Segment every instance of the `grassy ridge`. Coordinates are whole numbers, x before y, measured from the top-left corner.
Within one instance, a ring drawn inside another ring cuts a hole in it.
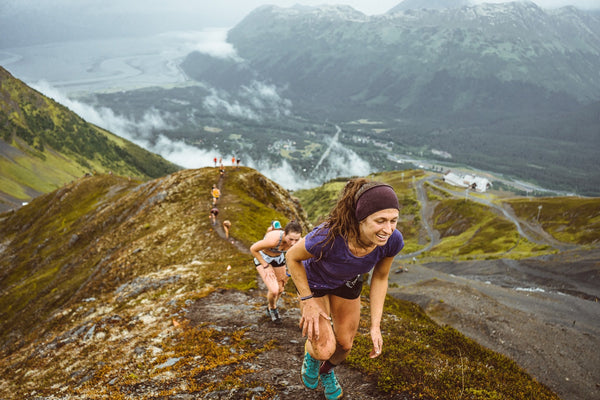
[[[511,257],[521,258],[530,257],[541,252],[547,252],[552,250],[547,246],[539,246],[520,236],[515,225],[511,222],[495,213],[488,207],[463,199],[447,199],[439,202],[435,208],[433,226],[441,235],[441,242],[430,251],[428,256],[435,257],[450,257],[456,259],[461,259]]]
[[[0,264],[2,268],[0,283],[4,289],[0,298],[0,336],[5,340],[11,336],[16,338],[29,332],[33,326],[71,298],[90,277],[95,267],[105,255],[90,245],[94,238],[102,236],[104,230],[110,231],[114,226],[118,215],[105,215],[99,220],[89,221],[97,209],[109,202],[120,202],[126,191],[139,183],[116,177],[98,176],[81,180],[58,191],[38,197],[28,206],[5,218],[0,234],[10,245],[14,254],[9,263],[4,257]]]
[[[510,205],[517,215],[524,220],[531,222],[539,223],[545,231],[549,233],[558,240],[567,243],[573,243],[585,245],[597,244],[600,240],[600,202],[598,198],[559,197],[561,198],[510,199],[504,202]]]
[[[14,257],[0,257],[0,284],[3,289],[0,298],[0,339],[5,340],[11,335],[28,334],[39,319],[43,319],[78,293],[94,296],[113,289],[119,282],[149,271],[158,270],[163,266],[194,261],[195,253],[198,261],[221,264],[224,258],[231,258],[232,265],[238,265],[240,257],[226,241],[213,239],[214,233],[208,218],[211,205],[210,188],[220,177],[216,169],[208,168],[201,171],[190,170],[142,185],[137,181],[111,175],[99,175],[79,179],[54,192],[36,198],[28,205],[11,214],[4,214],[0,230],[3,243],[9,243]],[[229,178],[224,188],[223,211],[219,219],[230,219],[232,223],[231,236],[248,245],[262,238],[272,219],[277,219],[284,223],[291,219],[296,219],[306,226],[306,222],[294,211],[294,203],[283,199],[287,192],[255,171],[247,168],[241,168]],[[143,247],[145,251],[136,253],[125,269],[116,265],[106,269],[105,263],[113,257],[122,257],[121,251],[131,252]],[[220,268],[205,277],[205,283],[219,285]],[[245,280],[234,285],[239,288],[257,284]],[[178,190],[167,188],[171,186],[182,185]],[[207,246],[212,250],[205,252]]]
[[[264,386],[266,391],[254,398],[272,398],[276,393],[268,382],[245,381],[246,362],[255,362],[259,354],[276,349],[277,343],[256,343],[244,336],[244,331],[220,332],[202,325],[161,332],[166,323],[139,324],[140,316],[170,318],[217,289],[256,289],[256,272],[249,256],[217,236],[208,219],[211,204],[210,187],[220,179],[215,168],[182,171],[145,184],[106,174],[79,179],[59,190],[36,198],[31,204],[13,213],[0,214],[0,236],[7,249],[0,253],[0,321],[3,354],[0,365],[3,386],[0,395],[24,395],[32,381],[44,384],[43,395],[57,394],[50,387],[66,385],[74,396],[125,398],[139,387],[159,385],[164,395],[184,392],[196,395],[212,390]],[[555,399],[559,398],[517,366],[512,360],[482,347],[451,328],[437,325],[415,304],[388,298],[382,324],[385,346],[384,355],[375,360],[366,359],[371,345],[368,333],[368,315],[363,316],[359,333],[348,364],[370,375],[384,395],[431,399],[467,398],[476,399]],[[285,223],[296,218],[309,227],[297,200],[276,184],[250,168],[228,169],[223,182],[219,219],[232,221],[231,236],[246,246],[260,239],[273,218]],[[520,248],[513,236],[514,229],[494,213],[473,202],[453,199],[442,192],[431,191],[429,199],[438,202],[434,216],[436,228],[443,232],[440,245],[433,250],[442,258],[494,257],[508,249]],[[427,176],[420,170],[375,175],[371,178],[392,184],[403,204],[402,216],[421,214],[412,182]],[[314,199],[306,203],[309,210],[324,210],[336,200],[342,179],[296,195]],[[162,353],[151,360],[141,357],[117,357],[161,339]],[[416,248],[421,220],[403,218],[401,229],[410,245]],[[161,385],[156,365],[178,357],[181,361],[169,369],[171,378]],[[106,340],[72,341],[74,332],[87,332],[94,327]],[[74,365],[91,376],[83,385],[60,365]],[[224,375],[212,383],[199,383],[198,376],[221,369]],[[368,287],[365,287],[363,312],[368,313]],[[594,209],[595,202],[571,203],[588,205],[583,210]],[[494,238],[492,233],[509,235],[505,239]],[[124,340],[123,331],[136,337]],[[561,207],[562,214],[568,214],[569,207]],[[320,218],[311,212],[311,222]],[[18,371],[33,371],[26,376]]]

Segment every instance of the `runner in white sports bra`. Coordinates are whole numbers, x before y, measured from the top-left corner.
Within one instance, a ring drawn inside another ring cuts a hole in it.
[[[286,269],[285,252],[301,239],[302,231],[302,227],[298,222],[292,221],[286,225],[284,230],[278,229],[267,232],[263,239],[253,244],[250,248],[257,270],[268,290],[267,301],[268,299],[267,312],[272,321],[277,323],[281,322],[277,307],[278,301],[289,278]]]

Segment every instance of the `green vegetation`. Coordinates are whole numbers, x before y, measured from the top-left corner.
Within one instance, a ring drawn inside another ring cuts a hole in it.
[[[506,257],[519,258],[530,257],[540,252],[545,253],[551,250],[546,246],[539,246],[532,243],[520,236],[514,224],[495,213],[487,207],[465,199],[446,199],[438,202],[434,212],[434,221],[433,227],[441,234],[441,243],[428,252],[427,257],[450,257],[456,259],[491,258]]]
[[[387,297],[381,331],[385,333],[383,354],[375,359],[370,359],[368,355],[372,347],[370,337],[366,332],[356,338],[354,349],[347,360],[349,364],[364,371],[377,381],[379,389],[386,393],[395,393],[404,395],[410,398],[419,398],[435,400],[458,399],[558,399],[557,395],[533,379],[511,360],[504,356],[483,347],[450,327],[437,325],[416,304]],[[364,315],[361,319],[361,331],[368,332],[369,315]],[[368,307],[363,307],[363,313],[367,313]]]
[[[37,198],[28,206],[6,217],[0,231],[3,238],[11,243],[11,247],[16,255],[10,261],[3,259],[1,264],[3,272],[0,282],[5,289],[0,298],[0,319],[4,322],[0,326],[0,336],[3,340],[18,332],[29,332],[31,326],[41,318],[45,318],[59,306],[72,297],[81,285],[88,280],[94,268],[103,257],[103,253],[89,244],[94,237],[101,235],[104,229],[111,230],[117,222],[118,215],[105,215],[98,221],[90,221],[91,215],[101,206],[109,202],[120,203],[123,207],[122,196],[140,182],[130,182],[122,178],[107,176],[97,176],[83,179],[60,190]]]
[[[349,178],[340,178],[338,179],[332,180],[316,188],[307,190],[297,190],[294,194],[298,197],[306,212],[311,223],[315,226],[324,221],[327,217],[330,211],[336,203],[339,195],[344,187]]]
[[[515,212],[520,218],[534,224],[538,224],[548,233],[561,242],[577,244],[597,244],[600,240],[600,198],[556,197],[551,198],[540,198],[530,199],[518,198],[505,201]]]

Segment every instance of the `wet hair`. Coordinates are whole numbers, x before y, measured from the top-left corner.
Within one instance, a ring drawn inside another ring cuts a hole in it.
[[[292,221],[291,221],[285,226],[284,231],[286,235],[290,233],[291,232],[298,233],[302,235],[303,231],[302,226],[297,221],[293,220]]]

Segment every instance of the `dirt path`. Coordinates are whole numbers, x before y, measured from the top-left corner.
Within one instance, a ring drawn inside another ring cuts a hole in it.
[[[223,222],[218,216],[216,219],[216,225],[213,227],[216,233],[223,239],[228,241],[232,244],[242,253],[246,254],[250,254],[249,250],[243,243],[239,241],[234,238],[227,235],[223,226]],[[221,206],[223,199],[223,186],[226,173],[225,174],[221,174],[217,183],[217,188],[221,191],[221,195],[219,199],[216,204],[217,208]]]
[[[256,361],[246,367],[257,372],[245,376],[250,382],[254,379],[267,380],[276,390],[282,399],[299,400],[324,399],[322,386],[314,390],[306,389],[299,376],[304,353],[304,339],[298,326],[301,315],[296,298],[285,293],[280,300],[279,307],[282,323],[274,324],[266,313],[266,288],[257,273],[258,290],[246,292],[226,290],[213,293],[205,298],[198,300],[189,310],[187,316],[193,324],[208,323],[220,331],[233,331],[238,329],[247,328],[249,337],[261,346],[272,340],[277,344],[275,348],[260,355]],[[370,381],[361,373],[341,365],[336,368],[336,374],[344,390],[344,399],[366,400],[389,399],[394,398],[383,396],[377,390],[374,382]],[[234,238],[227,238],[221,222],[218,218],[214,228],[220,237],[231,242],[243,253],[250,254],[249,249]],[[221,191],[225,177],[221,175],[217,185]],[[232,398],[237,398],[235,393],[227,393]],[[214,379],[217,379],[220,371],[216,371]],[[258,392],[265,388],[255,388]],[[212,380],[209,375],[205,379]]]

